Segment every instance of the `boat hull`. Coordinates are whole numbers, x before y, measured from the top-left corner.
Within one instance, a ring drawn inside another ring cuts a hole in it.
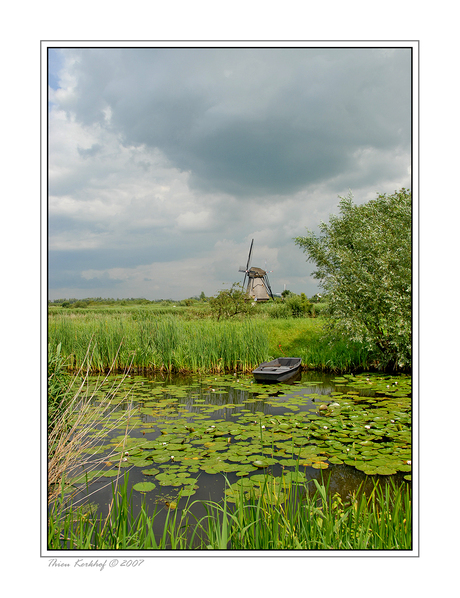
[[[290,379],[300,372],[301,364],[301,358],[279,358],[269,362],[262,362],[253,372],[254,377],[257,382],[283,382]]]

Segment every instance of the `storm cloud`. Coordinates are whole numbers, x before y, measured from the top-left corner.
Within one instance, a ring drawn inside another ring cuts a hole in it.
[[[411,146],[411,48],[57,48],[49,50],[49,228],[50,298],[99,296],[177,298],[213,293],[239,279],[238,266],[244,263],[251,238],[255,239],[253,264],[272,270],[271,279],[275,292],[287,288],[313,295],[317,286],[310,276],[313,267],[291,240],[337,211],[338,196],[352,190],[357,204],[410,184]]]

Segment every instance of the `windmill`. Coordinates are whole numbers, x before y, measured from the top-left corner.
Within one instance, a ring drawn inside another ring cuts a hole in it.
[[[273,298],[273,294],[270,285],[267,272],[260,268],[250,266],[254,238],[252,240],[249,251],[246,267],[240,265],[239,272],[244,272],[243,289],[245,288],[247,280],[246,292],[256,301],[266,301]]]

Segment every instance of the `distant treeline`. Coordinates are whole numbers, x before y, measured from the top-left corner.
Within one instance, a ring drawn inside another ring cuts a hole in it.
[[[65,308],[70,307],[74,308],[79,307],[86,307],[100,305],[114,305],[118,306],[131,305],[146,305],[150,304],[159,305],[174,305],[189,306],[195,303],[202,303],[206,302],[210,299],[202,292],[200,295],[181,300],[163,299],[149,300],[145,298],[125,298],[121,299],[94,297],[81,299],[73,298],[67,298],[51,300],[48,301],[48,305],[58,305]],[[306,300],[312,303],[324,302],[327,299],[317,294],[308,299],[306,298],[304,292],[300,296],[304,302]],[[298,297],[296,294],[286,289],[282,294],[284,299]]]
[[[159,305],[182,304],[186,305],[190,302],[194,302],[206,300],[206,298],[194,297],[186,300],[176,301],[172,299],[165,299],[149,300],[145,298],[126,298],[122,299],[104,298],[97,297],[97,298],[75,299],[77,298],[49,300],[48,305],[59,305],[63,307],[87,307],[93,305],[138,305],[155,304]]]

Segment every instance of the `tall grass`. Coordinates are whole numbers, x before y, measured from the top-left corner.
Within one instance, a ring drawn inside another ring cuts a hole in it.
[[[168,510],[162,532],[154,533],[154,525],[158,510],[149,515],[144,500],[136,514],[134,510],[132,492],[128,490],[129,475],[125,474],[124,481],[118,488],[112,484],[113,497],[107,517],[97,516],[81,508],[67,507],[62,497],[54,503],[48,517],[48,549],[86,549],[92,550],[115,549],[185,549],[194,543],[194,534],[188,534],[188,514],[184,512],[180,514],[177,510]]]
[[[93,344],[92,369],[102,371],[113,364],[115,368],[126,368],[130,363],[134,369],[153,369],[173,371],[193,370],[224,371],[239,369],[249,369],[268,357],[268,338],[264,329],[254,320],[235,322],[229,321],[217,322],[210,320],[187,321],[168,316],[152,319],[133,319],[104,316],[93,318],[52,317],[49,322],[49,343],[51,352],[61,343],[63,354],[69,356],[72,367],[79,367],[85,358],[86,350],[89,344]]]
[[[394,484],[380,485],[377,481],[369,495],[360,487],[345,503],[337,493],[331,497],[327,485],[314,480],[314,490],[306,484],[287,486],[276,501],[269,477],[260,491],[240,492],[235,504],[231,504],[225,499],[221,502],[206,501],[198,503],[205,508],[205,515],[198,519],[193,513],[197,500],[178,512],[168,510],[163,529],[154,529],[158,510],[149,515],[144,500],[136,516],[126,476],[124,484],[114,491],[113,507],[107,518],[82,516],[73,511],[62,512],[62,503],[56,503],[49,516],[48,540],[49,549],[182,549],[281,550],[411,550],[412,544],[411,494],[409,485],[398,487]]]
[[[327,334],[324,327],[327,321],[319,318],[292,318],[288,319],[270,320],[264,323],[270,340],[269,352],[277,356],[283,355],[301,357],[304,368],[336,372],[357,369],[370,369],[372,365],[372,355],[358,343],[352,343],[340,338],[334,338]]]
[[[258,315],[235,321],[216,321],[209,318],[192,317],[191,308],[166,308],[171,313],[160,313],[161,309],[125,307],[111,310],[99,308],[90,310],[64,310],[49,317],[49,346],[52,354],[61,343],[61,355],[67,358],[72,369],[78,368],[83,361],[87,346],[93,344],[93,370],[104,371],[112,364],[118,369],[125,369],[130,362],[136,370],[213,371],[250,370],[262,361],[285,355],[301,357],[305,368],[329,371],[344,371],[354,369],[370,369],[373,365],[373,356],[359,344],[348,342],[341,338],[333,338],[325,333],[324,326],[327,320],[322,318],[273,318],[267,316],[267,312],[276,308],[278,304],[259,306]],[[178,316],[179,312],[189,315]]]
[[[106,380],[108,375],[89,391],[88,375],[91,370],[91,344],[87,349],[80,368],[74,376],[70,378],[65,392],[66,402],[60,409],[54,409],[48,419],[48,502],[52,503],[64,492],[72,490],[71,482],[84,466],[87,475],[101,464],[101,460],[97,455],[98,446],[105,444],[107,435],[111,430],[118,429],[121,425],[125,425],[125,439],[114,448],[111,455],[116,456],[121,460],[129,425],[130,417],[126,418],[126,411],[117,416],[115,412],[117,406],[112,404],[113,398],[120,389],[124,379],[117,380],[109,391],[105,391],[97,402],[93,400]],[[107,454],[103,460],[108,460]]]

